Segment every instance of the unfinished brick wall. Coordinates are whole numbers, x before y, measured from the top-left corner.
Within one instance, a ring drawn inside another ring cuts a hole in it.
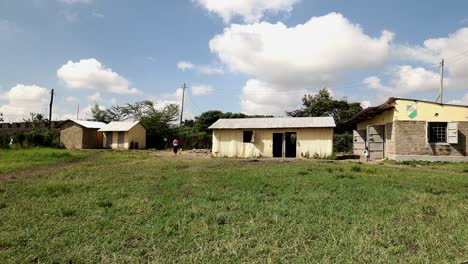
[[[466,156],[467,150],[468,122],[458,122],[458,144],[431,144],[427,143],[427,129],[425,121],[396,121],[393,123],[393,127],[395,138],[395,155],[424,155],[447,156]]]

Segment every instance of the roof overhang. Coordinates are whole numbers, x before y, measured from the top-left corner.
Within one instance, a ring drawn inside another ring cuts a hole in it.
[[[394,103],[396,99],[394,98],[390,98],[390,99],[385,102],[385,103],[375,107],[369,107],[363,110],[362,110],[354,115],[347,121],[345,122],[350,123],[355,123],[353,124],[359,123],[365,120],[372,118],[381,113],[389,110],[395,108]]]

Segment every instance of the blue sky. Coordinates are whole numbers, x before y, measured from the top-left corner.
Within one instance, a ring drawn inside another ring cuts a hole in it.
[[[433,100],[437,97],[438,68],[430,68],[443,57],[455,60],[447,63],[447,79],[444,102],[468,104],[468,57],[464,56],[468,50],[468,1],[330,1],[280,0],[276,6],[265,0],[246,0],[233,4],[226,0],[126,1],[98,0],[0,0],[0,110],[9,121],[21,119],[30,111],[47,113],[48,91],[53,88],[56,92],[55,118],[74,117],[78,103],[82,109],[81,118],[89,118],[88,107],[96,102],[103,107],[146,99],[150,99],[162,104],[180,101],[180,92],[176,91],[183,81],[188,84],[186,108],[191,116],[210,109],[251,113],[283,115],[284,111],[299,106],[302,93],[315,91],[324,86],[329,87],[336,97],[346,96],[349,100],[361,102],[365,105],[381,103],[388,95]]]

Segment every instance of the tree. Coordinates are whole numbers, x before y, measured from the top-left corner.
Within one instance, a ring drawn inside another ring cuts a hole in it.
[[[4,121],[3,117],[3,113],[0,112],[0,122],[3,122]]]
[[[91,109],[93,120],[101,122],[108,123],[112,121],[118,121],[126,119],[128,117],[125,111],[125,108],[121,106],[113,106],[108,109],[102,110],[96,103]]]
[[[346,122],[348,120],[356,113],[362,110],[360,103],[348,103],[346,98],[336,100],[332,97],[327,89],[323,88],[317,94],[313,95],[308,94],[303,96],[303,107],[299,109],[287,112],[287,115],[293,117],[316,117],[329,116],[333,117],[337,126],[335,132],[339,134],[353,131],[353,125]]]

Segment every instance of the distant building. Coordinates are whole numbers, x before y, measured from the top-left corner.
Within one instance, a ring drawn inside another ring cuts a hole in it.
[[[62,146],[68,149],[92,149],[102,147],[103,137],[101,132],[97,131],[107,124],[100,122],[77,120],[70,119],[63,122],[60,127],[61,128],[60,135],[60,142]]]
[[[101,128],[98,132],[103,132],[103,147],[111,149],[146,149],[146,128],[142,125],[140,121],[127,120],[129,121],[113,121]]]
[[[350,121],[357,124],[357,129],[354,133],[354,154],[363,155],[364,147],[368,147],[371,159],[389,159],[401,161],[406,160],[449,161],[468,161],[467,155],[468,147],[467,139],[468,135],[468,106],[464,105],[441,104],[427,101],[401,98],[390,98],[383,104],[376,107],[370,107],[361,111],[352,117]]]
[[[212,156],[216,157],[240,157],[244,158],[255,157],[281,157],[294,158],[298,157],[311,158],[315,156],[323,157],[331,155],[333,150],[333,131],[335,124],[333,117],[293,117],[289,118],[251,118],[229,119],[220,119],[208,128],[213,130]]]

